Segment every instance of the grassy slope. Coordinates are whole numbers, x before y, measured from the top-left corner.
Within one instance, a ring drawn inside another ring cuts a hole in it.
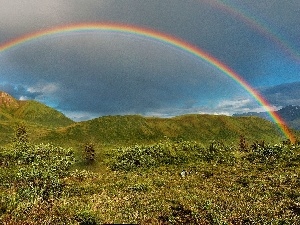
[[[74,123],[74,122],[65,116],[61,113],[53,109],[38,102],[34,101],[18,101],[18,107],[9,108],[5,107],[0,107],[0,144],[6,144],[10,142],[13,135],[15,129],[17,125],[23,123],[27,128],[30,136],[33,140],[37,140],[47,132],[52,129],[63,126],[67,126]]]
[[[44,141],[50,140],[59,144],[66,142],[72,143],[79,142],[87,142],[91,141],[95,143],[100,143],[104,145],[129,145],[137,143],[152,143],[161,140],[166,136],[173,139],[195,140],[206,144],[213,140],[223,141],[227,143],[235,142],[239,140],[240,135],[245,135],[247,139],[251,141],[260,140],[265,140],[269,142],[279,142],[284,139],[278,129],[277,126],[270,122],[256,117],[246,117],[238,118],[226,116],[200,115],[187,115],[171,118],[147,118],[140,116],[107,116],[84,122],[74,124],[70,126],[58,129],[49,133],[48,135],[44,137]]]
[[[26,101],[18,101],[18,107],[6,107],[4,106],[0,107],[0,122],[7,121],[15,122],[16,121],[25,121],[34,124],[50,127],[58,127],[70,125],[74,122],[58,111],[41,103],[31,100]]]
[[[257,117],[234,117],[219,115],[184,115],[172,118],[166,118],[144,117],[136,115],[120,116],[106,116],[91,120],[77,123],[74,122],[55,110],[40,103],[33,101],[24,101],[17,110],[13,112],[1,111],[7,118],[0,120],[0,143],[5,144],[10,140],[7,138],[13,135],[13,131],[17,124],[23,122],[27,127],[32,141],[37,142],[50,142],[67,147],[68,146],[74,147],[89,142],[104,146],[133,145],[131,144],[153,143],[163,139],[166,136],[173,139],[195,140],[206,144],[213,140],[223,141],[227,143],[238,142],[240,135],[244,135],[248,141],[263,140],[270,142],[280,142],[285,139],[279,131],[278,127],[271,122]]]
[[[20,103],[20,107],[13,113],[14,117],[19,119],[38,124],[50,127],[57,127],[66,126],[71,124],[75,122],[65,116],[61,113],[54,109],[38,102],[30,100],[31,101],[21,101]]]
[[[1,121],[5,120],[9,120],[13,118],[12,117],[9,113],[2,109],[0,109],[0,119]]]

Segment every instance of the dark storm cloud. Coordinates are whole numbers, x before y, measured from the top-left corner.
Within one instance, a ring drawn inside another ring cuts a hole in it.
[[[272,20],[266,21],[261,30],[273,30],[278,33],[278,38],[282,33],[281,27],[285,32],[286,37],[298,37],[299,41],[300,31],[295,25],[300,23],[300,18],[295,9],[299,8],[299,1],[290,1],[284,4],[279,0],[251,1],[250,5],[248,1],[230,1],[221,4],[216,1],[206,1],[196,0],[192,1],[170,0],[147,0],[143,1],[137,0],[124,1],[114,0],[107,1],[103,0],[97,1],[88,0],[84,1],[78,0],[65,1],[61,0],[45,1],[30,0],[25,2],[1,0],[6,4],[0,10],[0,16],[2,23],[3,36],[7,31],[15,36],[15,32],[26,33],[35,30],[40,30],[56,25],[83,22],[97,22],[110,21],[133,24],[148,27],[172,34],[200,47],[233,68],[251,83],[259,82],[265,59],[267,53],[276,54],[281,54],[277,46],[268,36],[268,32],[264,33],[259,32],[257,26],[262,26],[255,21],[262,21],[266,13]],[[241,18],[229,11],[224,10],[224,5],[244,15],[248,20],[248,24]],[[276,26],[278,30],[271,28]],[[264,73],[266,77],[271,75]]]
[[[76,15],[73,19],[79,21],[88,18],[93,21],[98,20],[103,21],[107,20],[139,25],[162,31],[173,35],[189,42],[208,52],[212,55],[229,65],[235,69],[250,82],[259,75],[262,67],[252,65],[260,65],[265,55],[261,52],[268,51],[268,47],[272,46],[268,38],[262,37],[262,35],[249,26],[242,20],[217,7],[218,5],[212,4],[208,1],[183,1],[179,0],[163,1],[154,0],[148,1],[143,1],[135,0],[126,2],[126,7],[122,1],[114,1],[104,4],[95,4],[91,8],[87,3],[74,4]]]
[[[262,93],[270,103],[276,106],[296,105],[300,105],[300,82],[295,82],[293,83],[288,83],[276,86],[265,88],[261,90]]]
[[[85,111],[102,114],[146,113],[167,108],[175,108],[179,105],[191,107],[191,102],[207,104],[209,99],[235,95],[239,88],[231,79],[199,59],[180,50],[176,50],[172,47],[152,40],[121,34],[101,33],[97,32],[93,34],[70,37],[59,37],[40,41],[24,46],[20,52],[17,48],[4,56],[14,70],[6,75],[5,80],[16,81],[29,85],[31,91],[44,92],[43,99],[47,100],[46,94],[51,94],[51,101],[58,109],[66,111]],[[22,77],[18,71],[23,71]]]

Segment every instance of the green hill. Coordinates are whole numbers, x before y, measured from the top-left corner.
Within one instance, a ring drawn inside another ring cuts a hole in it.
[[[44,135],[44,133],[52,129],[60,127],[67,126],[75,122],[65,116],[61,113],[54,109],[36,101],[31,100],[25,101],[17,100],[8,94],[0,91],[0,143],[3,144],[9,143],[15,128],[18,124],[22,123],[28,128],[29,132],[34,139],[38,139],[39,137]]]
[[[22,101],[20,102],[20,106],[13,114],[14,118],[16,118],[37,124],[50,127],[60,127],[69,125],[75,122],[65,116],[61,113],[54,109],[36,101],[30,100],[27,101]]]
[[[0,122],[6,121],[17,122],[23,121],[29,123],[50,127],[58,127],[65,126],[69,125],[73,123],[73,121],[65,116],[61,113],[54,109],[36,101],[30,100],[23,101],[17,100],[8,94],[4,92],[0,91]]]
[[[136,115],[131,115],[127,116],[106,116],[83,122],[79,122],[70,126],[53,130],[43,137],[43,142],[48,140],[60,144],[67,142],[72,143],[83,143],[91,141],[105,145],[129,145],[139,143],[152,143],[163,139],[167,137],[171,139],[179,139],[199,141],[203,143],[208,143],[213,140],[223,141],[227,143],[235,142],[239,140],[241,134],[251,141],[260,140],[280,142],[285,139],[280,132],[277,126],[271,122],[257,117],[242,117],[240,118],[227,116],[203,115],[185,115],[172,118],[166,118],[144,117]]]

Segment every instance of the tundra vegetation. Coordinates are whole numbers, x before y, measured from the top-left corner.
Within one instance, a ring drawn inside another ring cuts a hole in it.
[[[100,147],[89,143],[82,147],[81,154],[76,150],[60,147],[50,144],[32,144],[24,125],[17,127],[12,143],[0,149],[0,224],[87,224],[120,223],[159,224],[297,224],[300,220],[300,143],[293,144],[287,141],[275,144],[260,140],[248,143],[245,135],[235,142],[228,144],[212,140],[208,145],[190,140],[165,138],[155,143],[129,145],[112,148]]]

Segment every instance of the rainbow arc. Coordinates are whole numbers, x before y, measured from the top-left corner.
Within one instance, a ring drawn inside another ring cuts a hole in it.
[[[234,80],[256,99],[256,101],[266,109],[272,119],[278,126],[286,137],[293,142],[295,141],[295,137],[281,117],[275,112],[269,110],[271,107],[269,103],[239,75],[225,64],[199,48],[171,35],[160,32],[150,29],[126,24],[108,23],[82,23],[78,24],[74,24],[56,27],[28,34],[12,40],[0,45],[0,52],[3,52],[21,45],[28,42],[53,35],[74,32],[104,31],[112,31],[136,35],[149,38],[168,44],[191,54],[207,62]]]

